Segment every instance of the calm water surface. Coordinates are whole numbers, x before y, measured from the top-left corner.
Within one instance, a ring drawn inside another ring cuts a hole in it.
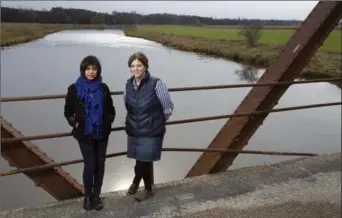
[[[262,75],[263,70],[253,71],[245,71],[243,66],[232,62],[169,49],[150,41],[125,36],[122,31],[110,30],[101,31],[95,30],[74,30],[51,34],[42,39],[1,51],[1,97],[36,95],[59,94],[66,93],[67,87],[79,76],[79,63],[86,56],[91,54],[98,56],[102,63],[104,80],[113,91],[123,90],[126,81],[130,76],[126,61],[133,52],[140,51],[146,53],[150,61],[150,73],[163,79],[169,87],[175,87],[246,83],[253,82]],[[341,108],[336,106],[327,108],[319,108],[270,114],[266,120],[247,145],[245,149],[325,153],[341,151]],[[1,103],[1,115],[25,135],[32,135],[71,131],[63,116],[64,99],[9,103]],[[176,107],[172,120],[228,114],[232,113],[251,88],[240,88],[238,89],[184,92],[177,92],[170,94]],[[0,208],[4,209],[32,205],[55,200],[40,188],[35,187],[32,181],[23,175],[15,175],[1,178],[0,193],[1,193]],[[199,123],[168,126],[164,147],[181,147],[206,148],[226,120],[218,120]],[[285,93],[276,108],[336,101],[341,101],[341,91],[335,86],[325,83],[314,84],[294,85]],[[200,155],[199,153],[180,153],[164,152],[161,161],[155,164],[155,183],[182,179]],[[128,188],[132,179],[134,161],[123,157],[107,159],[103,193]],[[69,160],[82,157],[77,144],[72,137],[32,141],[57,162]],[[248,155],[239,155],[230,169],[259,164],[266,164],[293,158],[287,157]],[[125,132],[111,133],[108,153],[125,151],[126,147]],[[113,96],[117,115],[114,126],[123,126],[125,113],[122,96]],[[81,182],[82,163],[63,168]],[[11,169],[3,158],[1,164],[3,170]]]

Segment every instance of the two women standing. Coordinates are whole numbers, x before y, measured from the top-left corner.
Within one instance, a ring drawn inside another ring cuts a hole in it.
[[[101,66],[99,60],[93,56],[88,56],[81,62],[80,71],[80,75],[76,82],[69,86],[65,102],[64,115],[68,121],[69,125],[73,127],[72,134],[78,142],[84,160],[83,181],[85,192],[85,196],[83,206],[85,210],[90,210],[95,209],[100,211],[103,207],[103,203],[99,196],[100,195],[104,175],[105,159],[109,137],[111,130],[111,126],[115,118],[115,110],[108,86],[102,82],[101,71]],[[159,79],[151,76],[148,70],[148,59],[143,53],[136,53],[129,58],[128,65],[133,76],[127,81],[124,93],[124,99],[127,112],[126,118],[127,148],[127,157],[136,159],[136,164],[134,168],[135,176],[131,185],[128,191],[129,194],[136,194],[141,180],[145,182],[145,190],[135,196],[135,200],[143,200],[149,197],[153,196],[151,176],[151,172],[153,161],[158,161],[161,157],[161,151],[164,135],[166,131],[165,124],[166,121],[172,113],[173,107],[166,85]]]

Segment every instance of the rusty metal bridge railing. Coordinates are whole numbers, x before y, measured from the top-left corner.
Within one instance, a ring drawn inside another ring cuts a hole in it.
[[[234,88],[253,87],[249,93],[241,103],[233,114],[172,121],[167,122],[167,125],[171,125],[230,118],[222,128],[210,144],[207,149],[177,148],[164,148],[162,151],[202,152],[201,156],[187,174],[188,177],[223,171],[228,168],[239,153],[271,155],[313,156],[318,154],[268,151],[250,151],[242,150],[254,133],[263,122],[269,113],[342,105],[342,102],[336,102],[272,109],[278,102],[290,85],[321,82],[342,82],[342,77],[299,81],[294,81],[306,64],[336,25],[342,16],[342,2],[323,1],[318,3],[281,52],[278,58],[264,73],[256,84],[239,84],[215,86],[187,87],[170,89],[171,92]],[[1,154],[10,164],[18,169],[0,173],[1,176],[5,176],[23,173],[58,200],[83,196],[84,192],[83,187],[73,178],[60,167],[63,166],[82,162],[82,159],[56,163],[45,154],[36,146],[30,140],[64,137],[71,136],[69,132],[31,136],[24,136],[9,123],[1,117]],[[64,98],[65,95],[51,95],[47,96],[37,96],[6,98],[1,98],[1,102],[27,101],[34,100],[43,100]],[[107,158],[125,155],[126,151],[107,155]],[[112,128],[112,131],[124,130],[123,126]],[[111,95],[119,95],[123,92],[112,92]]]
[[[269,110],[248,112],[244,113],[237,113],[225,115],[203,117],[191,119],[186,119],[167,122],[167,125],[171,125],[188,123],[205,121],[223,119],[234,117],[251,116],[257,116],[263,114],[273,113],[286,111],[299,110],[322,107],[342,105],[342,102],[330,102],[332,103],[315,104],[291,107],[287,107]],[[239,88],[254,87],[277,86],[324,82],[342,82],[342,77],[340,78],[332,78],[309,80],[286,82],[250,84],[237,84],[214,86],[183,87],[181,88],[171,88],[169,92],[204,90],[220,89]],[[210,149],[188,148],[183,147],[181,148],[163,148],[163,151],[184,152],[208,152],[229,153],[233,153],[237,154],[241,153],[246,154],[273,155],[300,156],[314,156],[318,154],[310,153],[287,152],[269,151],[262,151],[240,150],[242,151],[227,149]],[[67,161],[56,163],[50,163],[21,168],[14,170],[5,171],[0,172],[0,176],[5,176],[23,173],[30,173],[54,168],[83,162],[83,159],[78,159],[76,160]],[[9,138],[1,138],[1,144],[11,144],[26,141],[53,138],[66,137],[71,136],[70,132],[60,133],[40,135],[15,137]],[[44,96],[33,96],[1,98],[1,102],[15,102],[20,101],[43,100],[49,100],[53,99],[64,98],[66,95],[46,95]],[[106,158],[116,157],[126,155],[126,152],[118,152],[106,155]],[[124,130],[124,126],[112,128],[112,131],[119,131]],[[123,93],[122,91],[118,91],[110,93],[113,95],[119,95]],[[4,127],[2,122],[2,128]]]
[[[309,80],[293,81],[282,82],[274,83],[238,84],[211,86],[184,87],[178,88],[173,88],[169,89],[170,92],[189,91],[205,90],[222,89],[237,88],[256,87],[275,86],[279,86],[299,84],[315,83],[322,82],[342,82],[342,77],[340,78],[330,78]],[[249,112],[244,113],[214,116],[209,116],[205,117],[172,121],[167,122],[167,125],[183,124],[188,123],[208,121],[212,120],[225,119],[233,117],[250,116],[255,116],[261,114],[281,112],[286,111],[306,109],[310,108],[332,106],[339,105],[341,102],[332,102],[334,103],[329,103],[308,105],[291,107],[282,108],[270,110]],[[20,141],[37,140],[53,138],[58,138],[71,136],[71,132],[66,132],[62,133],[46,134],[43,135],[27,136],[12,138],[3,138],[1,143],[12,143]],[[44,95],[40,96],[11,97],[1,98],[1,102],[15,102],[22,101],[43,100],[60,99],[65,97],[65,95]],[[119,131],[124,130],[125,126],[121,126],[112,128],[112,131]],[[122,95],[124,91],[115,91],[110,93],[113,95]]]

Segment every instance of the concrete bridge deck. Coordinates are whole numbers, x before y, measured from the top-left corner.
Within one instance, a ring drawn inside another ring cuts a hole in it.
[[[126,196],[124,191],[109,193],[105,193],[105,209],[101,211],[85,212],[82,208],[82,199],[69,200],[30,208],[23,208],[0,212],[0,217],[61,218],[75,217],[80,218],[87,217],[91,218],[96,217],[102,218],[111,217],[119,218],[168,217],[190,218],[195,217],[222,217],[243,218],[247,217],[260,218],[270,217],[283,218],[297,217],[306,218],[334,218],[341,217],[341,153],[335,153],[283,162],[267,166],[251,167],[229,171],[214,175],[209,175],[156,185],[156,197],[139,203],[135,202],[131,196]]]

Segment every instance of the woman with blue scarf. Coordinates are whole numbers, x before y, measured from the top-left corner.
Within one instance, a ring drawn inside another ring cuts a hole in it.
[[[103,181],[105,165],[105,159],[109,136],[111,132],[111,126],[114,121],[116,112],[108,86],[102,82],[101,71],[101,66],[99,60],[93,56],[87,56],[82,61],[80,65],[80,75],[76,82],[72,84],[68,87],[67,95],[65,100],[64,115],[72,129],[72,134],[79,144],[84,161],[83,177],[83,181],[85,192],[85,196],[83,205],[84,209],[88,211],[93,209],[100,210],[103,208],[103,201],[99,198]]]

